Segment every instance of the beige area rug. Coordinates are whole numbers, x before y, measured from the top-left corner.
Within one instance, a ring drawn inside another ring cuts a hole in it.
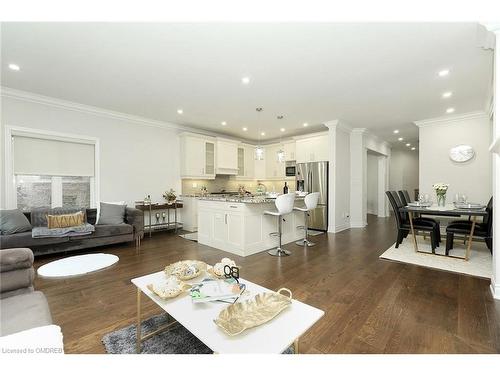
[[[492,270],[492,257],[490,252],[484,242],[473,242],[469,261],[430,254],[417,253],[414,249],[411,235],[410,234],[396,250],[395,243],[378,258],[404,263],[412,264],[434,269],[442,270],[450,272],[469,275],[484,278],[491,278]],[[454,248],[450,251],[450,255],[464,257],[466,246],[461,241],[455,241]],[[421,237],[417,236],[418,250],[431,252],[431,248],[429,240],[425,240]],[[443,240],[438,248],[436,248],[436,253],[440,254],[444,254],[445,250],[445,239],[443,235]]]

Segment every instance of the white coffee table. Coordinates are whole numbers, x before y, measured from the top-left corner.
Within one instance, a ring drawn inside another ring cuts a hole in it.
[[[214,320],[228,304],[220,302],[193,303],[190,296],[185,294],[169,300],[163,300],[150,291],[146,286],[166,277],[165,272],[161,271],[130,280],[137,288],[137,352],[140,353],[142,342],[151,336],[167,329],[174,324],[179,323],[205,344],[215,353],[281,353],[291,345],[295,344],[295,353],[298,353],[298,341],[301,336],[324,315],[323,311],[293,299],[291,305],[272,320],[260,326],[249,329],[238,335],[231,337],[224,333],[222,329],[215,324]],[[142,337],[140,328],[142,319],[141,312],[141,296],[142,292],[152,300],[176,321]],[[240,282],[246,284],[248,293],[241,297],[242,300],[252,297],[256,294],[271,291],[263,287],[240,278]],[[193,283],[201,281],[205,275],[188,282]]]

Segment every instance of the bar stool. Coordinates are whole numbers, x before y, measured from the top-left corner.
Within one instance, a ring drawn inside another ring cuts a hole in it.
[[[281,248],[282,244],[281,242],[282,236],[282,221],[286,221],[283,216],[292,212],[294,204],[295,198],[295,193],[289,193],[278,196],[275,201],[275,204],[277,211],[264,211],[264,214],[267,215],[276,216],[278,219],[278,232],[269,233],[272,235],[277,235],[279,239],[279,244],[277,248],[269,250],[268,253],[269,255],[281,257],[290,255],[292,253],[289,251]]]
[[[318,203],[319,197],[319,192],[315,192],[306,195],[304,199],[305,207],[294,207],[294,210],[304,212],[305,219],[304,220],[305,226],[297,226],[298,229],[304,229],[305,234],[304,239],[297,241],[296,244],[300,246],[305,246],[310,247],[315,245],[315,243],[310,242],[307,237],[308,237],[308,222],[309,212],[316,208]]]

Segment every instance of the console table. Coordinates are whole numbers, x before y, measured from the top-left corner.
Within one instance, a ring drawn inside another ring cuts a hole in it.
[[[160,230],[167,230],[174,229],[176,233],[181,226],[182,228],[182,223],[177,222],[177,209],[183,207],[183,204],[180,202],[175,202],[170,204],[166,203],[137,204],[135,207],[140,210],[144,212],[145,223],[144,224],[145,230],[149,230],[149,236],[151,237],[153,231]],[[170,210],[174,210],[174,221],[170,221]],[[158,220],[156,214],[161,214],[156,211],[163,211],[159,218],[164,220]],[[149,213],[149,220],[146,224],[146,213]],[[155,224],[152,220],[156,220]],[[153,216],[153,211],[155,212]]]

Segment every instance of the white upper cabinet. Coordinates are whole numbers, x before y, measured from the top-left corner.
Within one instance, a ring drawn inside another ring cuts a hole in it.
[[[216,141],[214,137],[207,137],[191,133],[182,133],[180,137],[181,163],[181,178],[190,178],[213,179],[215,178]]]
[[[216,174],[234,175],[238,175],[238,149],[240,142],[236,141],[217,138],[216,169]]]
[[[240,179],[251,179],[255,178],[255,174],[254,151],[254,146],[246,144],[241,144],[238,148],[238,172],[237,177]]]
[[[294,141],[290,141],[285,143],[284,142],[285,161],[295,161],[296,159],[296,142]]]
[[[296,162],[301,163],[323,161],[329,161],[328,134],[321,134],[316,136],[309,136],[304,138],[300,138],[296,139]]]

